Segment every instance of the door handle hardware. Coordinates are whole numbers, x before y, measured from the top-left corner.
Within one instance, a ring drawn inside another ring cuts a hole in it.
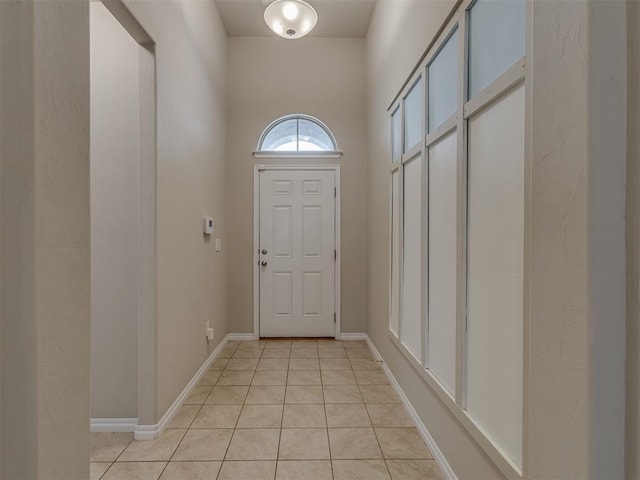
[[[268,262],[266,261],[262,261],[261,264],[262,267],[266,267],[268,264]]]
[[[263,254],[261,255],[266,255],[268,253],[266,249],[262,249],[261,253]]]

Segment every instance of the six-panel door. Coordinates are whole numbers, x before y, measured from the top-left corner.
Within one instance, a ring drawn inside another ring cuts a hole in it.
[[[335,176],[333,171],[314,171],[268,170],[260,172],[260,253],[259,258],[260,284],[260,337],[334,337],[335,227]]]

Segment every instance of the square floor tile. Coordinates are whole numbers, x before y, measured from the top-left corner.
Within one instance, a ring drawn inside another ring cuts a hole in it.
[[[233,433],[233,429],[192,429],[188,431],[172,459],[174,461],[214,461],[223,459]]]
[[[365,359],[374,360],[375,358],[373,354],[369,348],[354,348],[346,350],[349,358],[350,359]]]
[[[367,409],[372,423],[374,427],[414,427],[414,423],[407,413],[403,405],[399,404],[367,404]]]
[[[361,359],[351,359],[350,362],[354,371],[357,370],[378,371],[382,371],[381,363],[373,360]]]
[[[282,339],[276,339],[274,340],[267,340],[265,345],[265,349],[287,349],[291,348],[291,342],[290,340]]]
[[[285,460],[303,460],[326,459],[330,459],[327,431],[324,427],[317,429],[283,429],[281,433],[279,452],[278,459]]]
[[[241,405],[203,405],[192,424],[190,428],[205,428],[209,429],[228,428],[235,428],[241,409]]]
[[[195,386],[191,391],[184,403],[185,404],[193,404],[200,405],[204,402],[211,391],[213,387],[209,386]]]
[[[318,353],[320,359],[346,359],[347,357],[346,350],[343,348],[319,348]]]
[[[90,463],[90,480],[100,480],[100,479],[110,466],[112,464],[109,462],[103,462],[99,463]]]
[[[318,348],[292,348],[290,358],[305,358],[309,359],[318,358]]]
[[[133,434],[124,432],[92,432],[90,435],[90,462],[113,462],[133,440]]]
[[[416,428],[375,428],[376,435],[385,458],[392,459],[433,459],[433,458]]]
[[[250,370],[255,370],[258,364],[259,360],[257,359],[244,359],[232,358],[229,362],[225,368],[225,370],[245,371]]]
[[[257,339],[253,340],[242,340],[238,348],[242,349],[245,348],[263,348],[266,346],[267,340],[262,340]]]
[[[319,371],[288,371],[287,385],[299,386],[308,385],[321,385],[321,379]]]
[[[289,362],[289,370],[320,370],[319,363],[318,359],[298,359],[292,358]]]
[[[276,465],[276,461],[224,461],[217,480],[273,480],[275,475]]]
[[[435,461],[431,460],[387,460],[387,464],[393,480],[442,480],[443,477]]]
[[[124,462],[113,464],[102,478],[101,480],[157,480],[165,467],[166,462]]]
[[[244,403],[249,387],[247,386],[215,386],[205,401],[206,404],[240,404]]]
[[[284,415],[282,421],[282,428],[326,428],[326,421],[324,405],[289,404],[284,407]]]
[[[161,480],[214,480],[218,473],[222,462],[170,462],[166,467],[161,477]]]
[[[336,460],[332,462],[333,464],[334,480],[391,480],[386,466],[384,460]]]
[[[373,403],[377,404],[390,403],[400,403],[400,399],[391,385],[363,385],[359,387],[365,403]]]
[[[343,344],[346,349],[355,348],[368,348],[368,344],[366,340],[350,340],[346,341],[343,341]]]
[[[317,342],[318,348],[322,348],[326,349],[333,348],[344,348],[344,344],[342,340],[338,340],[331,338],[328,338],[324,339],[317,339]]]
[[[265,348],[265,349],[262,353],[261,359],[288,359],[291,353],[290,349],[269,349]]]
[[[227,360],[231,358],[236,349],[232,347],[230,348],[225,347],[216,355],[216,359],[227,359]]]
[[[354,374],[352,370],[322,370],[322,381],[323,385],[356,385],[356,380]]]
[[[145,441],[132,441],[129,445],[118,458],[117,461],[149,462],[150,461],[168,461],[175,451],[187,431],[183,429],[167,429],[157,439]]]
[[[331,462],[328,460],[314,460],[292,461],[278,461],[277,468],[276,480],[333,480]]]
[[[233,356],[233,351],[229,352],[230,357],[229,358],[218,358],[214,359],[212,363],[209,366],[209,370],[224,370],[230,359],[232,354]]]
[[[351,371],[352,369],[349,360],[345,359],[330,359],[324,358],[320,360],[320,366],[321,370],[346,370]]]
[[[382,454],[380,450],[373,428],[329,428],[329,436],[332,459],[377,459],[382,458]]]
[[[246,404],[283,404],[285,395],[285,386],[262,386],[252,385],[249,389],[249,391],[245,401]]]
[[[291,345],[292,349],[295,348],[309,348],[316,347],[317,349],[318,344],[317,340],[313,339],[296,339],[292,340]]]
[[[245,371],[240,371],[226,370],[222,372],[222,373],[216,384],[216,385],[221,386],[237,386],[250,385],[253,379],[255,373],[253,370]]]
[[[264,358],[260,360],[258,365],[257,370],[284,371],[288,370],[288,366],[289,360],[286,358]]]
[[[208,370],[203,374],[198,383],[198,386],[211,386],[215,385],[217,381],[221,374],[221,370]]]
[[[256,348],[240,349],[236,350],[232,356],[232,359],[260,359],[263,351],[264,350]]]
[[[323,386],[325,403],[337,403],[341,404],[356,403],[364,403],[359,388],[356,386]]]
[[[237,429],[234,433],[225,458],[227,460],[273,460],[277,459],[280,431],[279,429]]]
[[[267,428],[280,428],[282,423],[283,409],[283,405],[246,405],[243,406],[238,423],[236,428],[256,428],[260,429]]]
[[[192,422],[196,416],[201,407],[200,405],[185,405],[181,406],[169,425],[168,428],[174,429],[178,428],[189,428]]]
[[[258,370],[255,374],[251,383],[253,385],[271,386],[276,385],[286,385],[287,381],[287,371],[267,371],[269,370],[262,371]]]
[[[355,370],[354,373],[357,381],[359,385],[384,385],[390,383],[387,376],[384,372],[379,370],[375,371],[361,370]]]
[[[290,385],[286,387],[286,394],[285,403],[290,404],[322,404],[323,402],[322,386],[294,386]]]
[[[328,426],[337,428],[342,427],[349,427],[353,428],[362,427],[371,427],[371,423],[364,405],[362,404],[326,404],[325,406]]]

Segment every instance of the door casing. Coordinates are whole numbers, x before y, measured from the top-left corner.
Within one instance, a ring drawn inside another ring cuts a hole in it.
[[[253,296],[254,328],[253,335],[254,339],[258,339],[260,335],[260,280],[259,259],[260,237],[260,171],[303,171],[307,170],[328,171],[333,171],[335,176],[335,184],[336,190],[334,219],[335,217],[335,240],[336,258],[334,264],[334,292],[336,320],[334,327],[334,335],[336,339],[340,339],[341,327],[341,233],[340,200],[341,196],[340,165],[254,165],[254,204],[253,227],[254,236],[253,261]]]

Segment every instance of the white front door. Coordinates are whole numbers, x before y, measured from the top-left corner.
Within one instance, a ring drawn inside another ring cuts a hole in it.
[[[335,172],[328,170],[262,170],[260,174],[259,188],[260,210],[259,254],[260,302],[260,337],[334,337],[335,291]]]

